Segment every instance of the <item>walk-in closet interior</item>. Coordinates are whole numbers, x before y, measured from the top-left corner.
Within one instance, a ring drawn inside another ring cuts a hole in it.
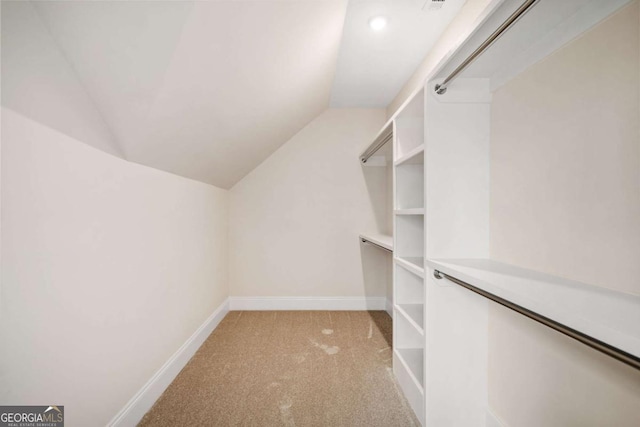
[[[640,427],[640,0],[463,0],[53,1],[2,1],[2,104],[0,348],[0,426],[18,426],[32,412],[59,426],[167,426],[176,425],[508,427]]]

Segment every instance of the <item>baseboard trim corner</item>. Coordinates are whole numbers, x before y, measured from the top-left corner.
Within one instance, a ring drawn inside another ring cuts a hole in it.
[[[393,303],[392,299],[386,299],[386,304],[385,309],[389,316],[393,319],[394,315],[393,307]]]
[[[227,298],[150,379],[127,403],[114,417],[107,425],[111,427],[124,427],[135,426],[149,410],[212,332],[229,311],[230,302]]]
[[[487,409],[486,414],[486,424],[484,424],[488,427],[505,427],[505,424],[489,409]]]
[[[267,311],[278,310],[334,310],[338,311],[345,310],[351,311],[370,310],[387,310],[387,299],[384,297],[232,297],[229,298],[230,302],[230,310],[244,310],[248,311],[257,310],[263,310]]]

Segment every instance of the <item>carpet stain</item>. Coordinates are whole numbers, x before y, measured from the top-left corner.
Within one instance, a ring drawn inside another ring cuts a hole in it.
[[[333,334],[334,331],[331,329],[323,329],[322,332],[324,335],[329,335]]]
[[[299,364],[305,362],[306,358],[308,355],[308,353],[299,353],[301,354],[297,354],[293,355],[294,360]]]
[[[279,408],[283,424],[288,427],[292,427],[296,425],[295,424],[291,409],[293,403],[289,397],[285,396],[285,397],[279,404]]]
[[[320,348],[324,350],[328,355],[332,355],[337,354],[340,350],[341,349],[337,346],[332,346],[330,347],[326,345],[321,345]]]
[[[341,349],[337,346],[329,346],[325,344],[320,344],[317,342],[311,339],[309,339],[313,346],[319,348],[325,352],[326,354],[331,355],[337,354],[340,350]]]

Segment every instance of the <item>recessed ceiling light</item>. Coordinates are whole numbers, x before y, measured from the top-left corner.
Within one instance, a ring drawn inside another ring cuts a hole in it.
[[[385,17],[381,16],[378,16],[374,17],[369,20],[369,27],[375,31],[379,31],[386,27],[387,23],[387,19]]]

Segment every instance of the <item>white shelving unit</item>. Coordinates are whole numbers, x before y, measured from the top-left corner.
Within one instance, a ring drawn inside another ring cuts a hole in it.
[[[394,316],[393,369],[401,388],[420,422],[424,424],[425,416],[424,412],[425,358],[424,346],[425,342],[424,331],[425,309],[424,298],[425,223],[424,170],[424,93],[419,91],[395,118],[395,139],[394,144],[396,156],[393,163],[394,185]]]
[[[451,73],[515,11],[523,5],[522,0],[502,0],[489,6],[477,28],[469,29],[467,38],[436,66],[426,85],[411,98],[382,130],[379,137],[393,135],[393,148],[383,160],[373,160],[370,165],[392,165],[393,244],[393,290],[393,370],[400,387],[421,424],[432,426],[478,426],[501,425],[489,406],[489,318],[492,300],[445,278],[439,280],[434,277],[435,270],[587,335],[636,357],[640,357],[640,297],[567,280],[491,260],[490,234],[491,214],[491,110],[493,93],[523,71],[555,51],[625,4],[627,0],[565,2],[541,1],[511,29],[501,37],[448,87],[445,94],[435,94],[435,86]],[[381,240],[378,236],[362,234],[372,241]]]

